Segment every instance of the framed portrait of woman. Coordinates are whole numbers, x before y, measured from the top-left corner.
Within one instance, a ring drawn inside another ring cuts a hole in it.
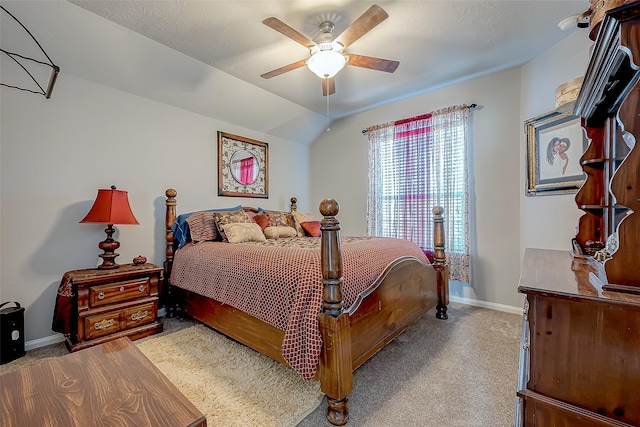
[[[524,124],[527,148],[527,173],[526,196],[571,193],[575,193],[584,182],[586,176],[580,164],[580,159],[587,147],[587,136],[581,125],[581,118],[572,114],[566,107],[562,111],[556,110],[528,120]]]

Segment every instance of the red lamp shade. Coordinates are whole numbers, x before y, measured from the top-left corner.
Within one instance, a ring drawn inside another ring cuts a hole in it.
[[[118,254],[114,252],[121,244],[111,237],[115,231],[113,224],[139,224],[131,210],[128,199],[128,192],[121,190],[117,190],[115,186],[111,186],[111,189],[99,189],[96,199],[90,211],[79,223],[90,223],[107,224],[108,226],[105,230],[107,235],[107,239],[99,243],[98,247],[104,251],[100,256],[103,260],[102,264],[97,267],[100,269],[114,269],[120,266],[114,261]]]
[[[128,198],[128,192],[123,190],[117,190],[113,185],[111,189],[99,189],[97,196],[92,207],[89,212],[79,223],[119,224],[139,224],[131,210]]]

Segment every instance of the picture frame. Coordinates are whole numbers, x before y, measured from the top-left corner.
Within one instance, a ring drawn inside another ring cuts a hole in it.
[[[586,177],[582,168],[580,160],[588,145],[586,134],[581,124],[581,118],[572,114],[573,110],[570,105],[561,109],[555,110],[525,121],[524,126],[526,141],[527,168],[526,191],[527,196],[576,193],[584,182]]]
[[[218,131],[218,196],[268,198],[268,143],[240,136]]]

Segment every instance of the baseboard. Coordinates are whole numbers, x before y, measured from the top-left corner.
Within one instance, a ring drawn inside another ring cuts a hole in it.
[[[478,307],[490,309],[519,315],[523,315],[523,308],[507,305],[477,300],[466,298],[462,298],[455,296],[450,296],[450,301]]]
[[[28,341],[25,342],[25,350],[27,351],[38,348],[58,343],[63,342],[65,338],[63,334],[56,334],[49,336],[40,338]]]

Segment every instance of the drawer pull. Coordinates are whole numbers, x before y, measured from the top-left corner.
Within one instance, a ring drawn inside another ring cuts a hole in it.
[[[100,330],[106,329],[114,325],[114,320],[112,319],[105,319],[95,323],[94,326],[95,329]]]
[[[148,314],[148,310],[143,310],[145,311],[139,311],[131,315],[131,319],[134,321],[138,321],[143,319],[147,317],[149,313]]]
[[[104,299],[105,295],[104,292],[100,292],[97,296],[98,299],[100,300]]]
[[[125,289],[124,286],[122,286],[119,288],[120,292],[124,292]]]
[[[145,289],[145,285],[140,285],[139,287],[139,291],[142,292],[144,292],[146,288]]]

